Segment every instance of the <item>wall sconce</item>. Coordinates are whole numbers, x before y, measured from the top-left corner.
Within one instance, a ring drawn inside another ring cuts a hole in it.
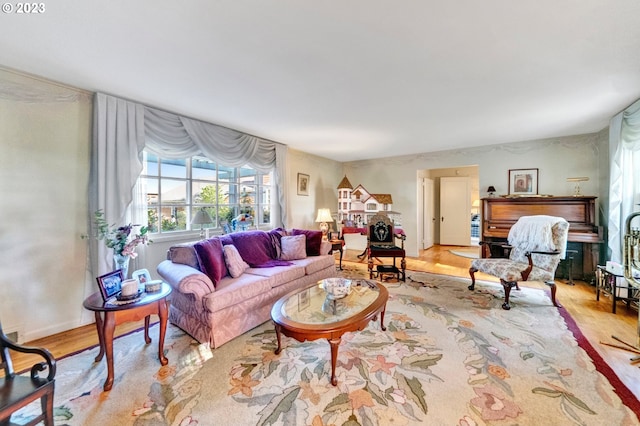
[[[327,240],[327,233],[329,229],[328,222],[333,222],[333,219],[331,215],[330,209],[326,208],[318,209],[317,216],[315,222],[320,224],[320,229],[323,235],[323,240]]]
[[[575,182],[574,191],[573,197],[574,196],[575,197],[582,196],[581,192],[580,183],[581,182],[590,180],[589,179],[589,177],[570,177],[572,178],[567,178],[567,182]]]
[[[203,225],[213,223],[213,220],[207,211],[203,209],[200,209],[193,218],[191,222],[192,225],[200,225],[200,239],[204,239],[205,233]]]
[[[490,186],[487,188],[488,196],[493,198],[496,191],[496,190],[494,186]]]

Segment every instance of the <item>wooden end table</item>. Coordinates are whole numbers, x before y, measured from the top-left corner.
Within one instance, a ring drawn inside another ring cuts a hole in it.
[[[343,252],[344,240],[338,239],[333,239],[329,241],[332,245],[331,252],[332,253],[336,250],[340,252],[339,265],[339,269],[342,270],[342,264]]]
[[[100,351],[94,362],[99,362],[106,353],[108,375],[103,388],[105,392],[112,389],[114,379],[113,348],[114,330],[117,325],[130,321],[137,321],[144,318],[145,322],[145,330],[144,337],[147,344],[152,343],[149,334],[150,315],[158,315],[160,322],[158,356],[161,365],[165,366],[168,362],[163,349],[169,309],[169,302],[168,297],[173,289],[166,283],[162,283],[161,289],[154,293],[143,293],[142,297],[134,302],[123,304],[113,304],[109,302],[116,299],[110,299],[107,303],[103,299],[101,293],[97,292],[88,297],[83,303],[84,308],[95,312],[96,326],[99,339]]]
[[[388,295],[388,291],[384,286],[370,280],[352,280],[352,292],[343,299],[333,300],[328,298],[321,285],[322,281],[313,287],[302,290],[297,290],[284,296],[275,303],[271,311],[271,315],[276,330],[278,346],[275,353],[279,354],[282,348],[281,343],[281,334],[301,341],[327,338],[331,349],[331,382],[333,386],[337,385],[335,371],[339,346],[343,333],[363,330],[370,321],[380,315],[381,330],[387,330],[383,323]]]

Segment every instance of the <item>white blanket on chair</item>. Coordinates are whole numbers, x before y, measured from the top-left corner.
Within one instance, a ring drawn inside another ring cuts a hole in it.
[[[553,251],[557,249],[565,249],[556,247],[553,241],[552,228],[555,224],[565,221],[565,218],[545,215],[536,215],[534,216],[521,216],[518,220],[511,228],[508,235],[508,241],[510,245],[518,247],[528,252],[536,250],[539,251]]]

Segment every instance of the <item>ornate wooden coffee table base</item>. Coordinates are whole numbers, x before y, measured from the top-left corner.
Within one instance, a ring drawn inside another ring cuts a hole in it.
[[[384,323],[384,315],[388,296],[388,292],[385,287],[369,280],[354,280],[355,288],[347,298],[352,298],[349,302],[350,309],[345,306],[344,311],[334,315],[332,310],[326,309],[327,303],[341,303],[346,302],[346,298],[342,300],[332,300],[328,302],[325,298],[324,290],[316,287],[291,293],[278,300],[272,309],[271,315],[274,322],[278,345],[275,354],[279,354],[282,349],[282,335],[293,338],[301,342],[311,340],[326,338],[330,344],[331,354],[331,384],[336,387],[337,381],[335,372],[339,347],[343,333],[363,330],[371,320],[375,321],[379,313],[381,329],[386,330]],[[317,319],[319,315],[325,315],[325,321],[305,321],[305,315]],[[353,301],[363,301],[359,305]],[[304,300],[301,305],[300,300]]]

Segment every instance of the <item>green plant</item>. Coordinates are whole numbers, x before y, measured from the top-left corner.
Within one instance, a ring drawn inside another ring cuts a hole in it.
[[[138,232],[130,239],[131,233],[134,227],[138,227],[140,225],[134,225],[130,224],[116,228],[115,225],[109,225],[105,218],[103,210],[99,210],[94,213],[94,220],[97,230],[96,239],[104,241],[107,247],[114,250],[114,254],[133,257],[132,258],[136,257],[135,249],[138,245],[151,243],[152,241],[148,239],[148,228],[145,226],[141,226]]]

